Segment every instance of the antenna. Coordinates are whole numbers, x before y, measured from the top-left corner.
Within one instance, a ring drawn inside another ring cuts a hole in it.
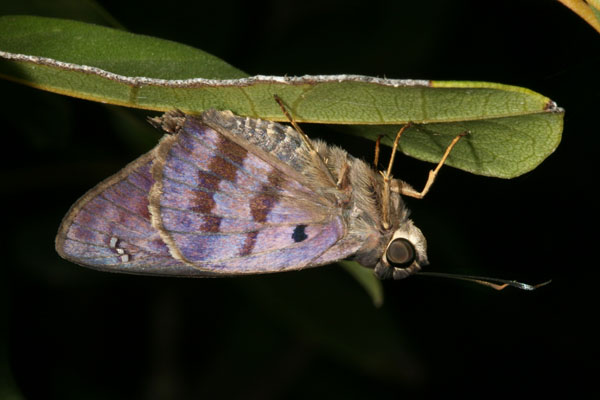
[[[549,284],[553,280],[550,280],[534,285],[524,283],[513,280],[506,280],[502,279],[465,275],[461,275],[432,272],[419,272],[415,273],[418,275],[451,279],[462,280],[472,282],[498,290],[502,290],[509,286],[523,290],[532,291],[536,289]]]

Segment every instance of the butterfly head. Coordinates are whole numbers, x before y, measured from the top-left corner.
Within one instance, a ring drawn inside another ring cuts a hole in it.
[[[402,279],[419,271],[424,266],[428,264],[426,249],[426,240],[420,229],[416,227],[410,219],[408,219],[396,229],[388,243],[375,269],[376,273],[382,277],[392,277],[395,279]]]

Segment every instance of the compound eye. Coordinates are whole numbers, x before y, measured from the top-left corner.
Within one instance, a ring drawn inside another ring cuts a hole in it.
[[[406,267],[412,264],[415,259],[415,255],[416,255],[414,247],[411,242],[403,238],[399,238],[392,241],[388,247],[386,251],[386,257],[388,261],[392,266],[402,268]]]

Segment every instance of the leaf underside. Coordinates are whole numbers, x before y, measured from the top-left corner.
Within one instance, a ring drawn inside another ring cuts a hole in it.
[[[95,101],[164,112],[176,108],[189,113],[199,113],[209,108],[228,109],[239,115],[283,121],[285,117],[272,96],[278,94],[298,122],[348,125],[344,131],[374,140],[382,134],[384,144],[391,144],[400,126],[411,120],[416,124],[402,138],[400,148],[406,155],[437,163],[450,141],[458,134],[469,131],[452,152],[446,164],[480,175],[511,178],[532,170],[554,151],[560,142],[564,112],[548,98],[527,89],[494,83],[393,80],[357,76],[251,77],[221,60],[200,50],[174,42],[69,20],[26,16],[0,16],[0,76],[40,89]]]

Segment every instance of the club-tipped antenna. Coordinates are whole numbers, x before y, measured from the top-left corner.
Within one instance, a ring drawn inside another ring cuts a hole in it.
[[[467,275],[462,275],[433,272],[422,272],[420,271],[416,273],[418,275],[452,279],[468,281],[492,288],[496,290],[502,290],[508,286],[517,288],[521,290],[532,291],[549,284],[553,280],[550,280],[534,285],[524,283],[513,280],[506,280],[502,279]]]

